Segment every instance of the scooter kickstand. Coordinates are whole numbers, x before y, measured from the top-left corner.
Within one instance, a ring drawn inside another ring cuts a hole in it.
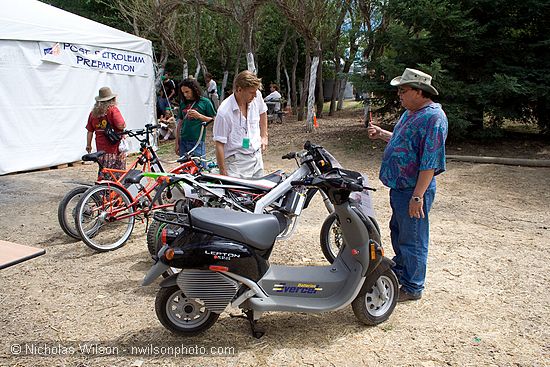
[[[265,329],[257,324],[257,320],[254,320],[253,312],[252,310],[249,310],[245,311],[246,316],[250,324],[251,330],[253,337],[254,337],[258,339],[262,337],[265,333]]]

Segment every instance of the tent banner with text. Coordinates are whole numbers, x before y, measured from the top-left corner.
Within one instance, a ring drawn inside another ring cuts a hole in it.
[[[60,42],[56,43],[52,42],[39,42],[41,60],[49,62],[111,73],[123,74],[141,76],[148,76],[151,71],[150,66],[146,59],[150,57],[142,54],[106,48],[97,48],[89,46]]]

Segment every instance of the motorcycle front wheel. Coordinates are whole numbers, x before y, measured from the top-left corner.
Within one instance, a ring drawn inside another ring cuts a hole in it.
[[[391,269],[388,269],[380,275],[374,284],[370,289],[362,289],[357,297],[352,303],[352,308],[354,313],[358,320],[367,325],[376,325],[387,320],[393,311],[396,305],[398,296],[399,288],[397,277]]]
[[[333,263],[342,248],[344,244],[344,240],[338,218],[336,213],[331,213],[325,220],[321,228],[320,237],[320,243],[321,249],[327,261]],[[380,243],[380,231],[377,223],[375,219],[371,217],[368,217],[372,223],[373,227],[369,227],[369,237],[379,243]]]
[[[321,228],[320,237],[320,244],[323,254],[329,263],[333,263],[343,245],[343,238],[341,228],[336,213],[331,213],[325,220]]]
[[[193,336],[202,333],[214,325],[218,318],[219,314],[211,312],[200,299],[194,299],[188,298],[178,286],[172,286],[167,288],[162,288],[158,291],[155,302],[155,308],[157,316],[163,326],[173,333],[183,336]]]

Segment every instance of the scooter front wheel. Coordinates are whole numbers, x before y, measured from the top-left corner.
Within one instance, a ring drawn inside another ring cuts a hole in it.
[[[352,308],[356,317],[363,323],[367,325],[376,325],[387,320],[393,311],[396,305],[398,296],[398,291],[399,287],[397,277],[391,269],[388,269],[382,273],[370,289],[363,289],[352,303]]]
[[[162,325],[172,332],[182,336],[194,336],[208,329],[217,321],[219,314],[214,313],[207,309],[203,302],[199,299],[188,298],[178,286],[172,286],[165,288],[161,288],[157,294],[155,304],[155,308],[157,316]]]

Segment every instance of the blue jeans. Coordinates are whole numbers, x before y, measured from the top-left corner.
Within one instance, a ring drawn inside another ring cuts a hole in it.
[[[196,142],[196,141],[181,140],[180,138],[179,142],[180,156],[181,156],[188,152],[195,146]],[[205,159],[205,142],[201,141],[195,150],[189,154],[193,157],[200,157],[204,159]],[[202,164],[204,168],[205,166],[205,162],[203,160]]]
[[[423,209],[425,217],[420,219],[409,216],[409,205],[414,189],[390,189],[390,202],[392,210],[392,216],[390,222],[391,237],[392,245],[395,255],[393,260],[396,264],[393,270],[396,274],[402,287],[405,291],[414,295],[418,295],[422,293],[424,286],[426,273],[429,238],[429,218],[428,214],[430,210],[435,197],[436,188],[435,179],[433,179],[424,195]]]

